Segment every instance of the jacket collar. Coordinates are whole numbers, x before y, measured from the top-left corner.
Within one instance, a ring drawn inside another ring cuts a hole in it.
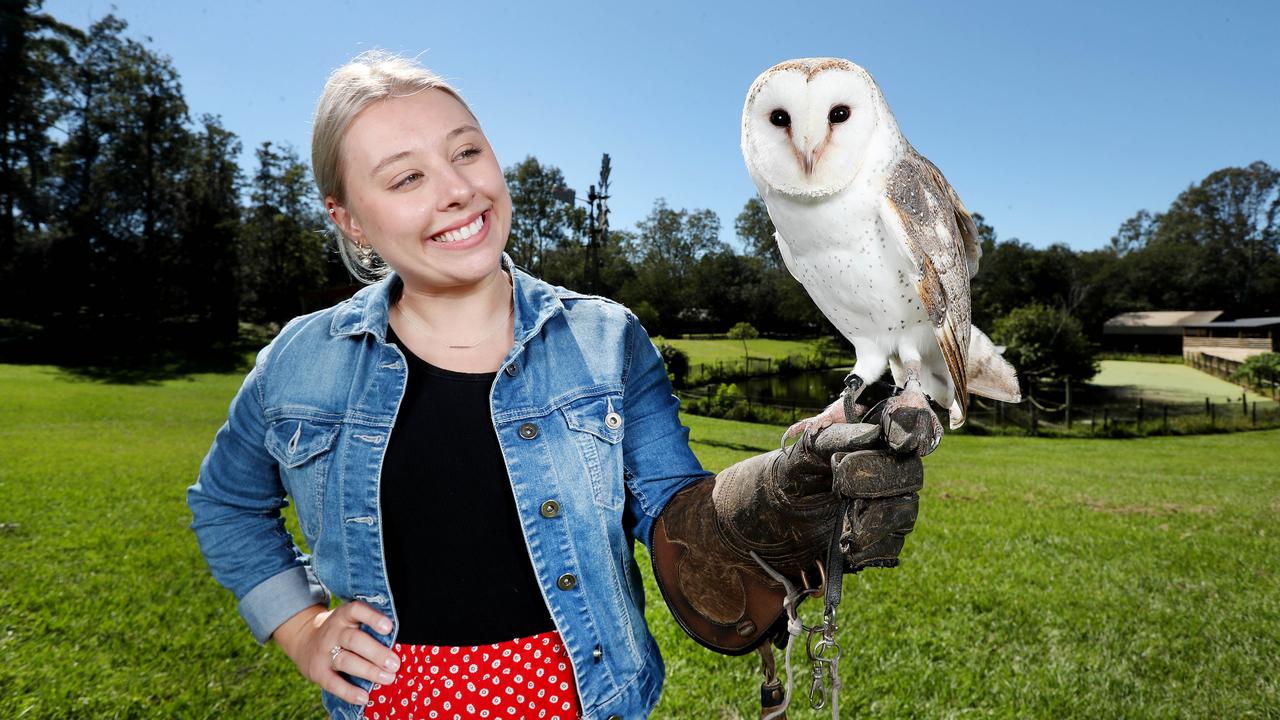
[[[347,336],[369,333],[385,344],[389,313],[390,298],[399,292],[403,282],[396,273],[390,272],[386,278],[360,289],[349,300],[337,306],[330,328],[332,336]],[[516,343],[522,345],[538,332],[544,322],[564,307],[551,286],[533,277],[514,264],[508,254],[503,252],[500,265],[511,273],[515,323],[514,335]]]

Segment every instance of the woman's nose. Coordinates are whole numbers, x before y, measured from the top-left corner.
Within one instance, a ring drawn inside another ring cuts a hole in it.
[[[470,204],[471,200],[475,193],[475,189],[469,179],[450,166],[439,177],[439,191],[438,210],[444,210],[462,208]]]

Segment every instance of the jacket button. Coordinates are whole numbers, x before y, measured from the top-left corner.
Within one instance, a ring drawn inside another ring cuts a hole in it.
[[[565,573],[558,578],[557,585],[561,590],[571,590],[575,588],[577,583],[577,579],[573,574]]]
[[[524,423],[519,427],[518,432],[521,438],[528,440],[535,438],[538,434],[539,431],[537,425],[533,423]]]
[[[519,371],[519,367],[517,362],[513,361],[513,362],[506,366],[504,371],[508,376],[513,377],[517,375]]]
[[[593,649],[592,654],[593,662],[599,663],[603,656],[602,649],[598,645]]]
[[[605,421],[607,426],[611,429],[616,429],[622,425],[622,417],[617,412],[609,412],[606,416]]]
[[[545,518],[553,518],[558,516],[560,511],[560,504],[555,500],[548,500],[541,504],[540,511],[541,515]]]

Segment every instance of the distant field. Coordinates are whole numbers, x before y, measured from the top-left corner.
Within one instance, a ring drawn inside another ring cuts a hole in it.
[[[691,365],[702,364],[713,364],[720,361],[729,362],[743,360],[743,342],[739,340],[719,339],[675,339],[653,338],[656,343],[667,342],[688,354]],[[811,353],[810,340],[785,340],[762,338],[746,341],[748,353],[754,358],[772,358],[776,360],[791,356],[806,356]],[[849,348],[848,362],[852,363],[852,348]]]
[[[1140,394],[1149,399],[1165,402],[1203,402],[1207,396],[1215,403],[1239,402],[1242,389],[1238,386],[1185,365],[1162,363],[1102,360],[1100,373],[1091,381],[1094,385],[1127,389],[1134,394]],[[1270,399],[1249,391],[1248,396],[1250,402]]]
[[[841,617],[843,717],[912,718],[1280,718],[1280,530],[1280,430],[1226,435],[1115,441],[949,436],[929,459],[917,530],[908,538],[901,569],[865,572],[846,580]],[[257,647],[237,614],[233,597],[213,582],[196,547],[184,494],[241,378],[212,374],[131,387],[82,381],[53,368],[0,366],[0,718],[194,718],[319,718],[319,696],[275,646]],[[668,681],[654,718],[737,720],[757,717],[758,661],[713,655],[687,639],[668,613],[645,570],[648,618],[666,659]],[[775,447],[782,428],[687,416],[693,449],[710,470]],[[793,706],[793,720],[817,720],[830,715]],[[806,602],[807,621],[817,621],[819,608]]]

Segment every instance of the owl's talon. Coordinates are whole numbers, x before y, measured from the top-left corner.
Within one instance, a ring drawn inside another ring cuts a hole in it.
[[[902,394],[886,400],[881,420],[882,429],[890,449],[899,454],[916,454],[923,457],[934,451],[940,443],[943,433],[943,428],[932,408],[927,397],[921,392],[908,390]]]

